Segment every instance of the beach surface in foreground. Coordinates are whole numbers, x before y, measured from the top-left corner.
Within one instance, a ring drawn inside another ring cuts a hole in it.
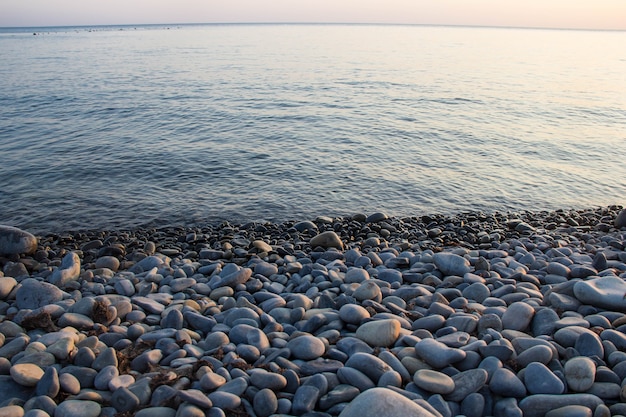
[[[626,212],[620,205],[583,210],[507,213],[468,213],[397,218],[378,213],[281,223],[217,224],[203,227],[69,232],[36,237],[15,227],[0,227],[0,415],[20,417],[175,416],[391,416],[626,416]]]

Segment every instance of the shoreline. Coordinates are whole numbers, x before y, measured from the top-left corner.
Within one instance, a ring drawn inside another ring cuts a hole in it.
[[[505,409],[536,416],[570,405],[606,415],[626,414],[626,351],[626,225],[621,205],[588,209],[506,213],[474,213],[389,218],[385,213],[278,223],[217,224],[201,226],[72,231],[39,236],[30,256],[8,253],[0,257],[0,383],[8,388],[0,396],[0,411],[19,416],[36,409],[53,416],[189,416],[268,415],[375,416],[375,404],[392,396],[387,415],[496,415]]]

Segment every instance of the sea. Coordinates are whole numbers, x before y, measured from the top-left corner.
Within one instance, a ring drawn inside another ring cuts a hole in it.
[[[626,32],[403,25],[280,24],[211,24],[191,25],[0,28],[0,223],[39,233],[100,229],[185,226],[220,223],[277,222],[380,212],[399,217],[438,213],[535,211],[592,208],[626,202]]]

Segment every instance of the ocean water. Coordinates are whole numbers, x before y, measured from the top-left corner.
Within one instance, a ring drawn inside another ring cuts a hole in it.
[[[203,224],[227,220],[235,222],[311,219],[319,215],[340,216],[381,211],[398,216],[469,211],[511,211],[593,207],[626,202],[626,32],[366,25],[194,25],[121,27],[0,29],[0,222],[40,233],[65,230]]]

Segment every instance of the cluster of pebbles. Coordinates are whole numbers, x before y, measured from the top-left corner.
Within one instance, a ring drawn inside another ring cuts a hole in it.
[[[297,416],[388,417],[421,416],[626,417],[626,210],[613,206],[583,210],[495,214],[471,213],[394,218],[382,213],[276,224],[263,223],[123,231],[89,231],[36,237],[15,227],[0,227],[0,416],[59,417],[135,416],[142,417]]]

